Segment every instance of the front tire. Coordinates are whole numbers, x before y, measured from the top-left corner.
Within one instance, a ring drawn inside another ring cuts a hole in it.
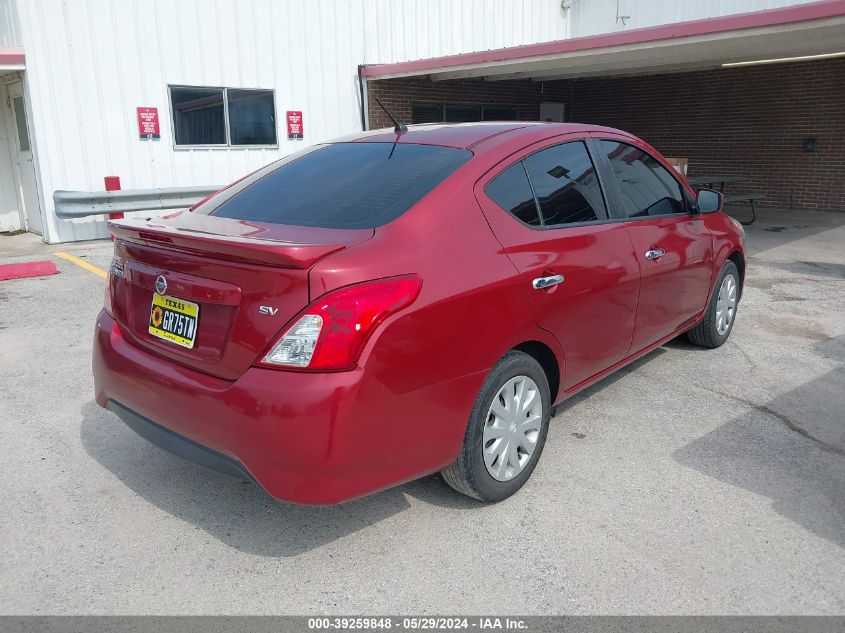
[[[725,343],[729,337],[735,320],[740,290],[738,269],[734,262],[729,260],[724,265],[716,282],[714,291],[702,321],[686,333],[689,341],[696,345],[709,348],[716,348]]]
[[[509,497],[522,487],[534,470],[544,447],[551,415],[550,392],[546,375],[539,363],[532,357],[520,351],[511,351],[500,360],[488,375],[471,411],[460,454],[455,462],[441,472],[445,481],[458,492],[482,501],[495,502]]]

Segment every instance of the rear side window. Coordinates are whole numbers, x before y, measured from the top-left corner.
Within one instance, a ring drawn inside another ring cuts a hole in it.
[[[472,155],[469,151],[453,148],[408,144],[372,143],[361,142],[329,144],[306,152],[292,160],[284,159],[258,172],[233,188],[234,193],[218,202],[199,206],[196,212],[240,220],[331,228],[375,228],[396,219],[468,160]]]
[[[609,160],[621,193],[622,211],[627,218],[643,218],[655,216],[686,213],[686,204],[678,181],[652,156],[639,148],[623,143],[607,140],[603,140],[601,145]]]
[[[501,207],[526,224],[537,226],[541,224],[534,198],[522,162],[519,162],[505,170],[488,184],[485,189],[488,196]]]
[[[606,211],[601,190],[595,169],[583,142],[570,142],[546,149],[527,157],[524,161],[530,181],[538,200],[544,224],[549,226],[592,221],[606,218]]]

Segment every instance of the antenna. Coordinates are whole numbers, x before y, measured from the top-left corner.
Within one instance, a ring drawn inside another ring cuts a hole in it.
[[[390,119],[394,125],[394,130],[397,134],[406,133],[408,129],[406,125],[397,121],[395,118],[376,96],[374,94],[373,97],[376,102]]]

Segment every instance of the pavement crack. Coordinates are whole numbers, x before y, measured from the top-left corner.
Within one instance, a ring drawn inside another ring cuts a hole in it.
[[[828,444],[812,435],[809,431],[794,421],[784,414],[776,411],[765,405],[760,405],[741,397],[730,394],[712,388],[702,387],[706,390],[747,406],[763,414],[773,417],[781,422],[785,427],[818,445],[821,450],[840,456],[845,456],[845,450]]]
[[[754,369],[758,368],[758,364],[751,355],[743,346],[739,344],[735,344],[735,347],[745,359]]]

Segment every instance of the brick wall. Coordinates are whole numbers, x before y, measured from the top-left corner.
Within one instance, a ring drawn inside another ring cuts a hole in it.
[[[414,78],[370,82],[370,95],[375,94],[404,121],[411,121],[411,103],[417,100],[503,103],[516,105],[519,120],[533,120],[539,116],[539,101],[564,101],[568,120],[619,127],[645,139],[667,156],[689,157],[689,175],[732,174],[748,176],[749,182],[728,187],[728,192],[754,191],[767,194],[766,205],[792,208],[845,210],[845,59],[798,63],[766,65],[668,75],[547,82],[460,80],[437,82]],[[371,98],[370,127],[383,127],[391,124]],[[807,138],[817,138],[817,150],[807,154],[802,147]]]

